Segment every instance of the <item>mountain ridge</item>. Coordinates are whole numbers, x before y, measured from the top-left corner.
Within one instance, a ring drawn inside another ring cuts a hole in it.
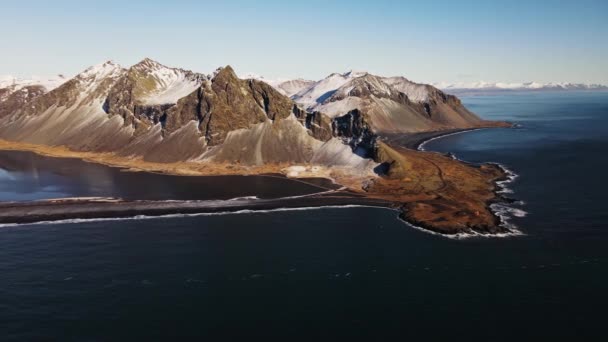
[[[110,60],[93,66],[46,93],[41,90],[32,98],[15,99],[9,106],[0,105],[0,113],[7,118],[0,125],[0,136],[13,140],[54,145],[60,144],[79,150],[110,152],[157,161],[174,162],[190,158],[232,161],[262,164],[268,161],[320,162],[321,149],[338,147],[335,143],[325,146],[331,140],[341,141],[354,151],[373,150],[375,140],[360,136],[352,137],[352,131],[363,132],[344,125],[355,118],[368,129],[366,134],[375,136],[387,133],[400,133],[493,126],[497,123],[483,121],[464,107],[458,99],[431,86],[414,83],[403,77],[385,78],[361,71],[334,73],[317,82],[300,81],[290,89],[303,88],[289,98],[285,95],[286,91],[256,78],[240,79],[230,66],[223,67],[208,75],[166,66],[149,58],[144,59],[126,69]],[[289,148],[273,146],[276,140],[288,138]],[[257,146],[253,157],[246,155],[253,150],[244,143]],[[374,155],[368,151],[362,155]],[[257,138],[267,136],[268,140]]]

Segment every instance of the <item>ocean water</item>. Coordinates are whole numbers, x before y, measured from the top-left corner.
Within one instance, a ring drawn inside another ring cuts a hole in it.
[[[210,176],[206,177],[176,176],[152,173],[128,172],[119,168],[114,168],[70,158],[54,158],[41,156],[30,152],[12,151],[0,151],[0,201],[27,201],[68,197],[110,197],[134,200],[185,200],[230,199],[240,197],[255,196],[259,198],[278,198],[287,196],[311,194],[322,191],[327,187],[335,187],[329,180],[320,180],[314,185],[275,176]]]
[[[511,219],[525,235],[506,238],[449,239],[416,230],[399,220],[394,211],[371,208],[326,209],[230,215],[25,226],[0,228],[0,340],[110,340],[204,338],[211,340],[268,338],[285,340],[402,339],[423,340],[447,339],[497,341],[530,340],[602,340],[608,299],[608,230],[604,176],[608,160],[608,93],[556,93],[469,97],[462,99],[469,108],[486,118],[515,121],[520,128],[483,130],[441,138],[425,144],[425,149],[453,153],[461,159],[473,162],[497,161],[520,175],[509,187],[514,192],[508,195],[524,203],[515,207],[528,214]],[[4,167],[0,180],[4,200],[10,196],[16,173]],[[78,186],[68,194],[88,195]]]
[[[604,195],[608,188],[605,184],[606,170],[608,166],[608,93],[551,93],[472,97],[463,99],[468,108],[488,119],[515,122],[519,128],[482,130],[448,136],[424,144],[423,149],[453,153],[457,158],[472,162],[498,162],[516,172],[520,177],[508,187],[514,192],[508,195],[526,203],[521,208],[530,213],[525,218],[513,220],[529,235],[546,234],[553,236],[559,235],[604,234],[608,225],[608,207]]]

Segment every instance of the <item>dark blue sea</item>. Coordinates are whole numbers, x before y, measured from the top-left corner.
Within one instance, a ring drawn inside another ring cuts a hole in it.
[[[487,119],[513,121],[519,128],[481,130],[444,137],[424,144],[425,149],[453,153],[457,158],[472,162],[498,162],[519,175],[508,187],[518,216],[510,219],[523,234],[514,237],[450,239],[416,230],[398,219],[395,211],[372,208],[316,209],[242,214],[13,226],[0,227],[0,340],[91,341],[205,339],[210,341],[275,339],[288,340],[449,340],[496,341],[553,340],[604,341],[608,302],[608,208],[606,179],[608,163],[608,93],[530,93],[462,98],[467,107]],[[262,197],[281,197],[284,192],[311,193],[318,189],[276,179],[215,179],[211,181],[168,176],[135,174],[72,160],[45,158],[21,152],[0,152],[0,200],[25,200],[71,196],[109,196],[130,198],[179,199],[250,196],[262,192]]]

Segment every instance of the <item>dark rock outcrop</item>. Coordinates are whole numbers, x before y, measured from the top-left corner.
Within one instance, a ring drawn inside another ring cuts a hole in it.
[[[293,112],[297,119],[309,130],[309,134],[316,139],[323,141],[328,141],[334,136],[332,127],[333,121],[327,116],[320,112],[314,112],[310,113],[302,109],[297,105],[294,104]]]
[[[211,81],[203,84],[197,91],[178,101],[177,106],[169,111],[166,120],[166,129],[172,131],[177,129],[187,122],[197,119],[199,129],[210,146],[219,145],[225,140],[228,132],[240,129],[248,128],[252,125],[270,120],[274,121],[284,119],[292,114],[293,102],[270,86],[260,81],[254,80],[242,80],[238,78],[231,67],[227,66],[219,71]]]
[[[378,136],[373,132],[368,123],[366,116],[360,110],[356,109],[344,115],[333,119],[332,126],[333,135],[342,139],[350,145],[356,153],[363,157],[374,158],[375,160],[375,144]]]

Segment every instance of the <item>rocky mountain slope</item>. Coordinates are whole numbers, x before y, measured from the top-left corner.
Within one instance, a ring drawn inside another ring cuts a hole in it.
[[[48,78],[44,78],[22,79],[10,76],[0,77],[0,118],[16,110],[32,99],[46,93],[67,81],[66,77],[62,75],[57,75],[56,77]]]

